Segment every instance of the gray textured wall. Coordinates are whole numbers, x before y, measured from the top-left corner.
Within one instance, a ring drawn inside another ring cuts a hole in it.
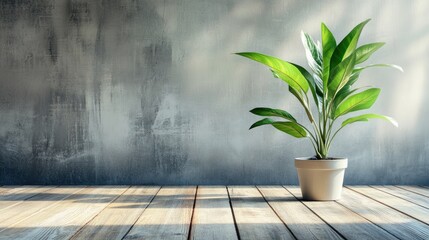
[[[343,36],[357,23],[367,18],[373,18],[362,35],[362,42],[384,41],[388,44],[374,56],[372,62],[397,63],[405,69],[404,74],[388,69],[369,70],[362,75],[360,84],[380,86],[383,92],[372,111],[396,117],[400,125],[397,129],[383,122],[360,123],[342,132],[331,150],[333,156],[347,156],[350,160],[345,183],[354,184],[378,183],[429,184],[429,155],[428,96],[429,36],[429,1],[317,1],[196,0],[166,1],[0,1],[0,184],[196,184],[297,184],[293,157],[313,155],[309,141],[293,139],[269,127],[247,131],[249,125],[258,119],[247,111],[258,106],[286,108],[300,119],[305,119],[303,111],[282,82],[274,79],[266,68],[231,54],[238,51],[258,51],[284,58],[305,65],[305,57],[299,36],[301,29],[318,38],[320,22],[325,21],[338,38]]]

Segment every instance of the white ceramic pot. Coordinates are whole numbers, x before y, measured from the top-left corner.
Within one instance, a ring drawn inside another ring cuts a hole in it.
[[[348,162],[347,158],[335,158],[331,160],[310,160],[310,158],[295,158],[295,166],[297,169],[301,191],[302,191],[302,195],[305,200],[336,200],[340,198],[343,184],[344,174]]]

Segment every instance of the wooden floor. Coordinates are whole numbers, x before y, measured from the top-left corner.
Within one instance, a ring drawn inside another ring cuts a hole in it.
[[[344,188],[342,200],[337,201],[301,201],[301,192],[297,186],[185,186],[179,187],[131,186],[4,186],[0,188],[0,239],[360,239],[429,239],[429,188],[418,186],[349,186]]]

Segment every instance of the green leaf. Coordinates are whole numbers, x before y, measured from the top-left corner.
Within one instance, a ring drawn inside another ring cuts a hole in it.
[[[352,86],[358,79],[362,71],[368,68],[377,67],[391,67],[403,72],[403,70],[400,66],[392,64],[374,64],[370,65],[362,67],[355,67],[347,83],[347,85]]]
[[[331,75],[329,79],[328,90],[329,88],[329,96],[332,97],[343,87],[346,85],[353,71],[355,64],[356,56],[354,53],[351,55],[339,64],[331,71]]]
[[[402,72],[404,72],[402,68],[403,67],[397,66],[399,65],[389,64],[370,64],[372,65],[368,65],[363,67],[356,67],[354,71],[359,71],[359,72],[365,69],[375,67],[389,67],[394,68]]]
[[[350,89],[353,84],[357,81],[361,72],[365,69],[375,67],[391,67],[403,72],[403,69],[399,66],[391,64],[373,64],[363,67],[355,67],[347,83],[337,94],[338,95],[342,92],[344,91],[342,90],[346,91],[346,89]]]
[[[312,79],[311,75],[303,68],[298,65],[294,65],[302,71],[303,75],[305,75],[307,80],[308,80],[309,86],[315,98],[316,105],[318,105],[318,109],[320,109],[323,103],[323,93],[320,93],[320,90],[317,91],[315,90],[313,85],[316,85],[313,83],[308,79]],[[298,100],[303,106],[307,106],[306,101],[305,103],[304,96],[299,91],[290,86],[289,85],[289,90]],[[308,118],[310,122],[314,122],[314,120],[311,115],[307,108],[305,108],[306,113]],[[279,78],[278,74],[273,70],[271,68],[272,73],[275,78]],[[320,95],[315,96],[316,92],[319,92]]]
[[[322,83],[320,80],[316,80],[306,69],[298,65],[295,65],[294,63],[294,65],[301,73],[304,76],[308,83],[314,99],[315,103],[319,110],[321,110],[323,102],[323,98]]]
[[[352,91],[350,86],[345,86],[338,92],[336,96],[333,100],[334,102],[333,104],[334,108],[339,105],[342,101],[354,92],[358,90],[359,89],[353,89]]]
[[[306,56],[308,64],[315,74],[322,78],[322,65],[323,63],[322,54],[319,48],[314,41],[308,34],[301,31],[301,38],[304,48],[305,48]]]
[[[307,61],[314,74],[313,76],[306,70],[302,67],[294,64],[301,72],[307,80],[315,102],[320,112],[322,108],[323,94],[323,84],[322,80],[323,76],[322,70],[323,60],[320,43],[316,44],[312,38],[308,34],[301,31],[301,39],[305,49]]]
[[[241,52],[236,54],[250,59],[261,63],[269,67],[274,70],[280,79],[281,79],[297,90],[301,90],[306,93],[309,87],[306,79],[301,73],[294,65],[290,63],[277,58],[259,53],[253,52]]]
[[[341,126],[343,127],[349,124],[360,121],[367,121],[370,119],[376,118],[385,120],[389,122],[395,126],[396,127],[398,127],[398,125],[397,121],[390,117],[382,115],[376,114],[364,114],[354,117],[352,117],[344,121],[343,121]]]
[[[288,120],[295,122],[296,122],[296,119],[289,113],[285,111],[280,109],[262,108],[255,108],[251,110],[250,111],[250,112],[256,115],[261,116],[266,116],[281,117]]]
[[[322,40],[323,56],[323,72],[322,76],[323,86],[323,92],[326,93],[327,91],[328,82],[330,69],[330,65],[331,57],[336,47],[336,41],[333,35],[326,25],[322,22],[321,27]]]
[[[352,73],[346,85],[347,86],[351,86],[357,81],[359,77],[361,72],[364,69],[357,69],[355,68]]]
[[[342,115],[346,114],[350,112],[366,109],[370,108],[373,105],[377,98],[381,90],[378,88],[371,88],[369,89],[353,95],[349,97],[341,103],[335,111],[334,116],[335,119]]]
[[[249,129],[249,130],[253,128],[265,125],[271,125],[277,129],[288,134],[297,138],[300,138],[307,137],[307,133],[305,129],[298,124],[294,122],[276,122],[269,118],[265,118],[261,120],[254,123]]]
[[[385,43],[381,42],[376,42],[378,43],[374,43],[366,44],[361,46],[356,49],[356,65],[365,61],[377,50],[382,47]]]
[[[333,100],[332,107],[332,109],[330,117],[333,118],[334,116],[335,111],[340,103],[349,96],[358,90],[362,89],[363,88],[368,88],[366,87],[362,87],[351,90],[351,86],[347,85],[341,89]]]
[[[275,128],[288,134],[297,138],[300,138],[307,137],[307,133],[304,128],[303,128],[298,124],[294,122],[275,122],[271,124],[275,127]]]
[[[280,79],[279,75],[276,73],[277,72],[272,69],[270,69],[270,70],[275,78],[276,78]]]
[[[303,106],[307,106],[306,102],[304,101],[303,97],[300,93],[300,92],[297,91],[290,86],[289,85],[289,90],[298,100]],[[305,110],[308,118],[310,122],[314,122],[314,118],[313,120],[311,113],[309,112],[307,107],[304,107]]]
[[[257,127],[264,125],[271,124],[275,122],[274,120],[273,122],[273,120],[269,118],[265,118],[261,120],[256,122],[250,126],[252,127],[249,128],[249,130],[254,128]]]
[[[355,50],[361,33],[364,27],[370,20],[371,19],[367,19],[367,20],[359,24],[354,28],[352,30],[338,45],[335,49],[331,59],[330,65],[330,69],[333,69],[345,59],[351,55]]]

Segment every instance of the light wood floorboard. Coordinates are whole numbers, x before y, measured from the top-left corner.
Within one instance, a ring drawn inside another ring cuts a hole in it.
[[[0,218],[0,231],[1,231],[10,226],[14,225],[23,220],[41,211],[46,210],[54,206],[74,193],[81,191],[84,187],[73,187],[67,186],[65,187],[58,187],[50,189],[46,191],[33,196],[24,201],[17,202],[13,207],[10,207],[1,211]]]
[[[384,192],[391,194],[395,196],[411,202],[421,206],[429,209],[429,197],[410,191],[394,186],[371,186],[373,187]]]
[[[413,192],[424,196],[429,197],[429,188],[418,186],[409,186],[399,185],[395,187],[397,187]]]
[[[71,239],[101,239],[99,240],[108,239],[112,240],[115,239],[122,239],[131,228],[152,200],[159,190],[159,187],[143,187],[131,187],[113,202],[109,204],[107,208],[102,211],[75,234]]]
[[[55,187],[56,186],[21,186],[23,187],[11,188],[7,189],[7,190],[2,192],[0,196],[0,210],[16,205],[38,194],[46,191]]]
[[[68,197],[51,208],[41,211],[0,232],[0,239],[43,239],[47,238],[52,239],[68,239],[77,231],[108,205],[112,201],[128,188],[122,187],[88,187]]]
[[[342,199],[338,200],[337,202],[356,213],[367,219],[400,239],[429,239],[429,229],[427,225],[415,219],[397,211],[387,206],[376,201],[361,194],[346,188],[343,189]]]
[[[214,239],[237,240],[238,238],[234,223],[234,220],[231,209],[227,190],[225,186],[200,186],[197,191],[197,196],[193,215],[190,239],[196,239],[205,240]]]
[[[309,208],[343,236],[347,239],[354,239],[358,240],[363,239],[397,239],[396,237],[372,223],[364,217],[333,201],[301,201]],[[300,199],[302,198],[300,189],[297,187],[287,187],[288,190],[296,197]]]
[[[156,196],[131,229],[125,238],[126,239],[187,239],[188,237],[195,197],[196,187],[192,186],[188,186],[186,187],[162,187]]]
[[[296,199],[291,193],[281,186],[261,186],[263,187],[258,187],[261,192],[269,204],[281,219],[289,228],[294,234],[297,239],[344,239],[320,218],[301,202]]]
[[[347,186],[343,188],[342,198],[336,201],[302,201],[299,186],[274,186],[0,186],[0,239],[131,239],[217,239],[221,240],[268,239],[417,239],[429,239],[429,188],[422,186]]]
[[[237,225],[239,231],[240,239],[295,239],[293,235],[264,199],[256,187],[250,186],[233,186],[228,188]]]
[[[425,208],[413,203],[398,197],[392,195],[374,188],[367,186],[349,187],[353,190],[373,199],[383,204],[395,209],[423,222],[429,225],[429,209]]]

